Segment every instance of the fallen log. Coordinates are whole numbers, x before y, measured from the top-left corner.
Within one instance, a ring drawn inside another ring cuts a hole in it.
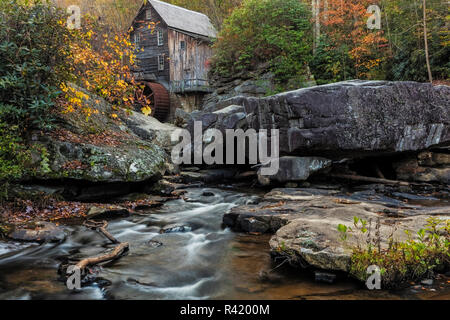
[[[355,175],[337,174],[331,174],[330,176],[334,178],[356,181],[375,183],[394,185],[406,186],[410,186],[411,185],[409,182],[393,180],[378,178],[362,176]]]
[[[112,252],[105,254],[100,256],[83,259],[75,265],[81,270],[84,270],[86,267],[99,264],[99,263],[116,260],[118,258],[129,249],[129,244],[125,242],[116,246]]]

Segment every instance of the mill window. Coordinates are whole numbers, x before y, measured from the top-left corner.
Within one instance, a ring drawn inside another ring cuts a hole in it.
[[[135,33],[134,36],[134,41],[136,49],[140,48],[139,47],[140,39],[140,35],[139,33]]]
[[[162,46],[164,43],[164,36],[162,30],[158,30],[157,33],[157,40],[158,46]]]
[[[158,69],[159,71],[163,71],[165,67],[164,59],[164,55],[158,55]]]

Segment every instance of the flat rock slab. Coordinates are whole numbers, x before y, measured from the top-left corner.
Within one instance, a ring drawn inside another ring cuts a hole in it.
[[[88,219],[110,219],[124,217],[129,216],[130,214],[129,210],[125,208],[119,206],[109,205],[108,205],[104,207],[99,207],[95,206],[90,208],[86,215],[87,220]]]
[[[48,222],[37,222],[29,228],[16,228],[7,236],[11,239],[19,241],[32,242],[62,242],[66,238],[66,234],[63,228],[52,223]]]
[[[405,230],[411,230],[414,234],[427,224],[427,220],[431,215],[445,220],[450,218],[450,207],[418,207],[386,206],[382,200],[379,204],[375,201],[354,200],[333,190],[309,189],[275,189],[264,197],[264,201],[255,205],[247,205],[235,207],[228,213],[224,215],[223,221],[225,225],[239,231],[266,233],[275,233],[270,242],[271,251],[277,255],[288,256],[291,263],[303,267],[312,267],[320,269],[349,272],[351,252],[350,247],[357,243],[357,238],[350,236],[345,244],[341,239],[337,227],[340,224],[352,226],[354,216],[372,222],[373,233],[378,218],[380,222],[380,232],[383,246],[388,246],[387,242],[392,233],[397,240],[406,240]]]

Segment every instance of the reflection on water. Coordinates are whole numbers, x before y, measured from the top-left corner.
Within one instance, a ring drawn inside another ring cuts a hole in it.
[[[354,299],[449,298],[449,289],[437,292],[415,292],[411,289],[396,293],[367,291],[355,282],[345,279],[332,285],[316,283],[308,272],[301,272],[284,265],[271,272],[277,265],[270,260],[268,241],[270,237],[234,233],[221,227],[222,215],[233,206],[251,201],[252,197],[238,192],[213,189],[191,189],[187,195],[193,202],[178,200],[169,202],[163,207],[122,219],[110,222],[108,230],[121,241],[130,243],[130,252],[119,260],[100,269],[97,281],[78,292],[70,292],[58,278],[57,269],[64,257],[86,257],[104,252],[109,245],[102,236],[81,226],[67,226],[70,235],[63,244],[40,244],[0,243],[0,299]],[[160,234],[161,228],[173,224],[188,226],[189,232]],[[204,191],[211,191],[215,196],[203,196]]]

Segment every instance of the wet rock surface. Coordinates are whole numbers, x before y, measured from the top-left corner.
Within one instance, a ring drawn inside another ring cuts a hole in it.
[[[161,235],[162,234],[173,233],[181,233],[188,232],[192,231],[192,228],[189,226],[181,224],[173,224],[166,226],[160,230]]]
[[[354,216],[372,222],[373,228],[378,220],[380,221],[380,237],[382,241],[382,246],[387,246],[387,242],[392,233],[397,240],[406,240],[405,230],[417,231],[424,227],[427,223],[427,219],[431,216],[438,217],[444,220],[450,218],[450,205],[442,205],[440,201],[435,201],[435,205],[423,206],[413,204],[370,191],[362,191],[349,194],[340,190],[311,189],[275,189],[265,195],[263,201],[258,204],[248,205],[242,205],[231,209],[229,213],[225,214],[223,221],[225,225],[237,230],[253,233],[275,233],[270,242],[270,247],[274,255],[288,256],[291,264],[302,267],[312,267],[325,270],[340,271],[348,272],[350,266],[351,246],[356,244],[357,239],[349,238],[346,243],[342,242],[337,228],[339,224],[352,225]]]
[[[130,212],[125,208],[118,206],[109,205],[104,207],[99,207],[95,206],[90,208],[86,215],[87,220],[88,219],[108,219],[121,218],[126,217],[130,215]]]
[[[37,222],[27,227],[20,227],[14,228],[12,232],[8,234],[8,238],[19,241],[32,242],[61,242],[66,238],[66,234],[65,229],[61,227],[49,222]]]

